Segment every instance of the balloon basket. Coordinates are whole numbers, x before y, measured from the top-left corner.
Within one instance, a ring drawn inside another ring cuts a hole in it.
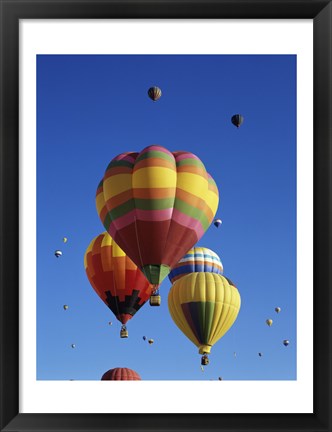
[[[150,298],[150,306],[160,306],[161,304],[161,296],[159,295],[151,295]]]
[[[120,332],[120,338],[128,338],[128,330],[126,328],[122,328]]]
[[[201,359],[201,365],[205,366],[209,364],[209,358],[205,355],[203,355]]]

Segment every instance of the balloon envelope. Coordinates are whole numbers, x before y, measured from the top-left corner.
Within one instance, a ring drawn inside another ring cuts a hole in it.
[[[218,228],[222,223],[221,219],[215,219],[214,221],[214,225]]]
[[[84,261],[87,276],[92,286],[96,292],[103,301],[111,310],[119,321],[124,324],[135,315],[135,314],[145,303],[150,297],[154,287],[149,283],[140,270],[130,259],[106,232],[104,232],[93,239],[86,251]]]
[[[158,285],[185,253],[197,243],[211,223],[216,213],[219,198],[217,186],[198,157],[191,153],[183,151],[171,152],[160,146],[155,145],[144,148],[140,153],[123,153],[114,158],[109,165],[97,189],[96,202],[97,211],[104,226],[115,241],[144,273],[150,283]]]
[[[220,274],[199,272],[186,275],[179,279],[171,288],[168,298],[168,306],[172,319],[179,328],[199,349],[200,354],[210,353],[211,348],[231,327],[235,321],[240,310],[241,300],[239,292],[233,283],[228,279]]]
[[[273,322],[273,320],[272,319],[268,319],[267,318],[266,323],[269,327],[272,326]]]
[[[209,249],[204,247],[194,247],[188,251],[184,257],[175,265],[171,271],[168,276],[172,284],[177,280],[187,274],[197,272],[210,272],[219,274],[223,274],[223,266],[219,257],[216,253]]]
[[[231,121],[233,124],[234,125],[238,128],[243,123],[244,119],[244,117],[243,116],[239,114],[236,114],[232,116]]]
[[[141,380],[141,378],[139,374],[133,370],[128,368],[113,368],[115,369],[111,369],[104,373],[100,380]]]
[[[148,88],[148,96],[154,101],[156,101],[161,97],[162,93],[161,89],[159,87],[155,86]]]

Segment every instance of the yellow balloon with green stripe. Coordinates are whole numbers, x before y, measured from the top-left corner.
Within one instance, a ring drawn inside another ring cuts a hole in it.
[[[202,272],[191,273],[177,280],[171,288],[168,298],[168,306],[172,319],[179,328],[199,349],[199,354],[209,354],[213,345],[232,327],[238,315],[241,304],[241,298],[238,290],[230,280],[221,274]]]

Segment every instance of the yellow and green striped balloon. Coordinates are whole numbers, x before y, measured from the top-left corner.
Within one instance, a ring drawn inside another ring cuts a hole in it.
[[[199,354],[209,354],[213,345],[232,327],[238,315],[241,304],[241,300],[239,292],[233,283],[223,275],[215,273],[201,272],[195,272],[182,277],[173,284],[169,293],[168,300],[168,306],[170,314],[173,320],[178,327],[199,349]]]

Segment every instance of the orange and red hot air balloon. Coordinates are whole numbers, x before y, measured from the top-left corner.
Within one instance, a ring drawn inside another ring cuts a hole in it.
[[[86,273],[91,285],[102,300],[109,307],[116,317],[122,324],[121,337],[128,337],[128,333],[125,325],[145,303],[149,299],[154,287],[147,280],[141,271],[106,232],[104,232],[93,239],[87,249],[84,258],[84,262]]]

